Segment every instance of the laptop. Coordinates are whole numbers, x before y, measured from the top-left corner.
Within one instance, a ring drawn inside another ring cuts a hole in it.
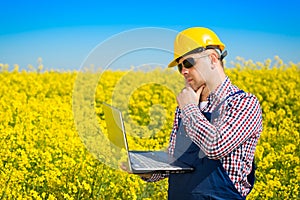
[[[166,152],[164,151],[139,151],[129,150],[127,140],[122,114],[120,110],[106,103],[102,103],[103,107],[104,114],[107,127],[108,138],[110,141],[110,145],[115,148],[116,147],[119,149],[124,149],[127,159],[127,168],[130,172],[134,174],[155,173],[161,173],[165,174],[176,173],[186,173],[194,171],[193,167],[187,165],[175,159]]]

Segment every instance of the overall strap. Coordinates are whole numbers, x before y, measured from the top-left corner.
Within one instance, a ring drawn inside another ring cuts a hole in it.
[[[219,116],[219,110],[222,104],[229,98],[235,95],[242,93],[244,93],[244,91],[242,90],[240,90],[226,97],[222,102],[218,104],[216,108],[215,107],[214,111],[210,112],[202,112],[203,115],[204,113],[204,116],[209,120],[207,121],[213,122],[211,121]]]
[[[238,94],[244,93],[244,91],[242,90],[240,90],[236,92],[232,94],[231,94],[224,99],[221,103],[219,103],[215,110],[218,110],[225,101],[229,99],[229,98]]]

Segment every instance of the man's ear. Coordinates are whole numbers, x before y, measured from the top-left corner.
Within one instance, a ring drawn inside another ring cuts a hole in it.
[[[211,64],[215,64],[219,62],[219,55],[215,52],[213,52],[210,54]]]

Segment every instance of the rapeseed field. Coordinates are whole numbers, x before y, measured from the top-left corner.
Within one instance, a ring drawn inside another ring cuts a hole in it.
[[[146,71],[138,70],[116,71],[109,70],[91,71],[61,71],[37,69],[19,70],[17,65],[13,70],[8,70],[8,65],[0,64],[0,181],[0,199],[160,199],[167,199],[167,180],[154,183],[146,183],[137,176],[128,174],[119,169],[107,144],[106,129],[101,102],[107,102],[121,109],[124,116],[126,129],[129,135],[128,139],[129,147],[142,150],[151,149],[163,149],[167,147],[172,126],[176,102],[175,97],[182,88],[183,80],[176,70],[156,68]],[[238,58],[233,64],[234,68],[226,68],[227,73],[232,82],[245,91],[255,94],[259,99],[263,112],[263,131],[255,153],[257,166],[255,186],[247,199],[299,199],[300,166],[299,158],[300,106],[300,63],[283,63],[279,57],[261,62],[255,62]]]

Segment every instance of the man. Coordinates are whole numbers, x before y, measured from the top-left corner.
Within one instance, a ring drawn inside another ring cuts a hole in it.
[[[196,169],[191,173],[163,175],[165,174],[154,174],[141,176],[148,182],[161,180],[162,178],[169,177],[169,182],[168,199],[245,199],[253,187],[254,181],[254,154],[257,142],[260,136],[262,129],[262,118],[260,105],[257,99],[254,95],[247,93],[234,86],[224,72],[223,59],[226,55],[225,46],[214,32],[209,29],[201,27],[195,27],[184,30],[177,35],[174,45],[174,59],[169,65],[169,67],[178,66],[179,72],[185,77],[186,85],[178,95],[177,100],[178,106],[176,111],[173,129],[171,135],[169,149],[169,153],[174,156],[179,160],[192,166]]]

